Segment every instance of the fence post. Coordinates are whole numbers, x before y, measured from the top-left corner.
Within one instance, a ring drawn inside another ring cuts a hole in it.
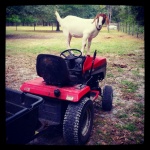
[[[137,37],[138,39],[138,32],[139,28],[138,27],[139,27],[137,23]]]
[[[120,25],[118,21],[117,25],[118,33],[120,29]]]
[[[134,34],[134,22],[132,25],[132,37]]]
[[[121,30],[121,23],[119,21],[120,28],[120,32]]]
[[[128,24],[127,22],[125,23],[119,22],[117,25],[118,32],[119,31],[121,31],[128,34],[137,37],[135,38],[140,38],[142,33],[143,36],[143,28],[142,27],[144,26],[141,26],[137,23],[133,21],[134,22],[132,22]]]
[[[130,36],[130,22],[129,24],[129,32],[128,32]]]

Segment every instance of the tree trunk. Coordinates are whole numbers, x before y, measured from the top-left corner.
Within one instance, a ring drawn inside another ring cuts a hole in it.
[[[16,24],[16,32],[17,30],[17,22]]]
[[[109,18],[109,23],[111,23],[112,10],[112,6],[108,5],[107,8],[107,14]]]
[[[59,26],[59,22],[57,20],[56,22],[56,31],[60,31]]]
[[[112,6],[110,6],[109,19],[111,24],[111,22],[112,10]]]
[[[34,32],[35,30],[36,22],[35,24],[34,22]]]

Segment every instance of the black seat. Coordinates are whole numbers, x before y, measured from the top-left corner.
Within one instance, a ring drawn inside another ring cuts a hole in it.
[[[82,84],[83,80],[82,73],[83,68],[83,64],[85,60],[85,56],[80,56],[82,57],[72,60],[65,60],[67,65],[68,71],[69,69],[69,74],[71,82],[74,83],[78,84]]]
[[[46,84],[50,85],[61,86],[69,85],[70,84],[70,80],[69,73],[65,60],[62,57],[48,54],[40,54],[37,56],[36,67],[37,75],[41,77],[43,77],[43,78],[46,83]]]

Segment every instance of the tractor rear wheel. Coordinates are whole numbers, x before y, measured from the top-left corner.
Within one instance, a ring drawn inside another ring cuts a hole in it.
[[[103,89],[102,100],[102,109],[105,111],[110,111],[112,108],[113,94],[113,90],[111,86],[106,85],[106,87],[105,85]]]
[[[93,102],[87,97],[84,98],[79,101],[80,102],[75,103],[71,103],[69,104],[65,113],[65,115],[63,123],[63,136],[66,142],[70,145],[81,145],[85,144],[88,140],[91,134],[93,123],[94,111]]]

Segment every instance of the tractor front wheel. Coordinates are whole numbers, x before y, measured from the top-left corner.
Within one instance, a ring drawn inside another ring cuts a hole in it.
[[[70,103],[67,108],[64,119],[63,124],[63,135],[66,142],[70,145],[81,145],[85,144],[88,140],[91,134],[93,123],[94,110],[93,106],[93,102],[87,97],[84,98],[79,101],[80,102],[74,103]]]

